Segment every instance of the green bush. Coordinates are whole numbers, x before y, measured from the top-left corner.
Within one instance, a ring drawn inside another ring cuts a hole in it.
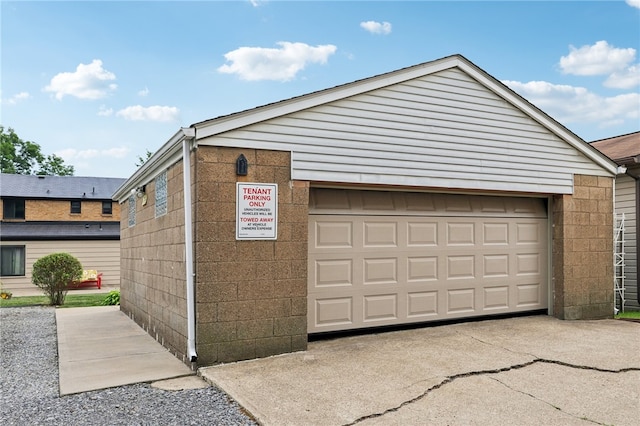
[[[73,282],[81,279],[83,271],[82,265],[77,258],[67,253],[53,253],[37,260],[33,265],[32,278],[32,283],[41,288],[48,297],[51,305],[63,305],[67,292],[69,284]]]
[[[113,291],[110,291],[102,302],[102,306],[119,305],[120,303],[120,292],[116,290],[111,290]]]

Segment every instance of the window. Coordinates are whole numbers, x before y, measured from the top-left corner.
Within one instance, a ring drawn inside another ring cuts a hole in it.
[[[112,202],[110,201],[103,201],[102,204],[102,214],[105,215],[112,215]]]
[[[25,246],[2,246],[0,249],[0,276],[25,276]]]
[[[25,199],[3,199],[3,219],[25,219]]]
[[[128,204],[129,204],[128,225],[130,227],[134,226],[136,222],[136,198],[135,194],[134,194],[129,197]]]
[[[81,212],[81,201],[71,201],[70,204],[70,213],[75,214],[80,214]]]
[[[167,213],[167,172],[165,171],[157,176],[155,180],[155,217],[159,217]]]

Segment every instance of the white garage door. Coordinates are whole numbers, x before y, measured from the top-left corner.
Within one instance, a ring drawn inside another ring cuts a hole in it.
[[[327,189],[312,189],[309,222],[308,332],[312,333],[535,310],[547,308],[547,251],[547,213],[544,199],[528,198]]]

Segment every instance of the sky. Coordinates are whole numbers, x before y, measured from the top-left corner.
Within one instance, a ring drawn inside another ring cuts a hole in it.
[[[192,124],[459,53],[528,100],[587,142],[640,131],[640,0],[596,1],[252,1],[10,1],[0,0],[0,126],[13,129],[20,138],[40,144],[43,154],[56,154],[80,176],[129,177],[147,151],[155,152],[179,130]]]

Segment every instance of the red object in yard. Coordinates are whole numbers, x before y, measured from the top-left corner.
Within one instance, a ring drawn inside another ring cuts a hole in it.
[[[102,273],[98,273],[97,271],[93,270],[84,270],[81,280],[72,282],[69,287],[74,289],[82,287],[87,287],[96,285],[99,290],[101,286]]]

